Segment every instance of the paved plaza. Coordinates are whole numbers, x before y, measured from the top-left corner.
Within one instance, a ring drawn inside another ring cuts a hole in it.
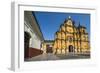
[[[51,53],[47,53],[49,54],[44,54],[40,55],[27,59],[24,60],[27,61],[43,61],[47,60],[45,61],[50,60],[59,60],[68,59],[66,60],[71,59],[89,59],[90,57],[90,55],[88,54],[74,54],[72,53],[68,54],[64,55],[66,54],[61,54],[55,55]]]

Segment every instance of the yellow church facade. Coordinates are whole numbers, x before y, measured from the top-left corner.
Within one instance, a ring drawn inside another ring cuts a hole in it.
[[[55,34],[55,38],[53,44],[53,53],[56,54],[61,54],[76,53],[89,53],[90,51],[90,46],[88,32],[87,34],[86,27],[85,26],[81,26],[80,24],[77,26],[75,26],[75,21],[72,20],[70,16],[69,17],[69,18],[65,20],[63,24],[61,24],[59,29]]]

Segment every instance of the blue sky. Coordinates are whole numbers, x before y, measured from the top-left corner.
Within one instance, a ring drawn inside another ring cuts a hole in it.
[[[64,23],[64,20],[68,18],[70,15],[72,19],[73,20],[75,21],[75,24],[77,27],[80,22],[80,25],[84,25],[87,29],[87,31],[89,34],[90,36],[90,14],[76,13],[65,13],[51,12],[36,12],[35,10],[35,15],[38,22],[40,26],[42,32],[45,40],[53,40],[54,39],[54,35],[57,30],[59,30],[60,25]]]

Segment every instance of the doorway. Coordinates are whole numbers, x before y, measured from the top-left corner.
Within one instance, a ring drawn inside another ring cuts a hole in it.
[[[69,45],[69,52],[74,52],[74,49],[72,45]]]

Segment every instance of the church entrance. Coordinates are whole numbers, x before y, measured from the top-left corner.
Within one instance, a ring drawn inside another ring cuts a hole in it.
[[[69,52],[74,52],[74,49],[72,45],[69,45],[69,49],[68,47]]]
[[[29,33],[28,32],[24,32],[24,58],[28,58],[29,54],[29,42],[31,37]]]
[[[46,53],[53,53],[52,47],[49,46],[51,45],[46,45]]]

